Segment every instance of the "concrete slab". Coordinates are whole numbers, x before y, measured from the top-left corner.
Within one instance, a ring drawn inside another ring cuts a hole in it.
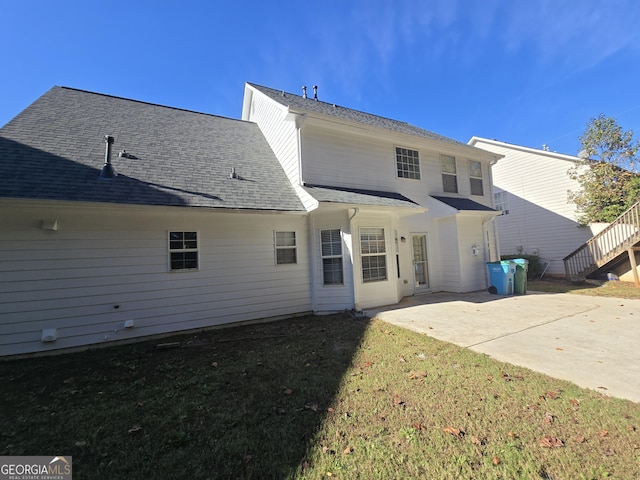
[[[506,296],[492,295],[486,292],[474,292],[465,294],[437,293],[405,298],[399,304],[364,311],[366,315],[480,352],[498,360],[525,367],[557,378],[571,381],[582,387],[592,389],[606,395],[640,402],[640,300],[531,292],[523,296]]]

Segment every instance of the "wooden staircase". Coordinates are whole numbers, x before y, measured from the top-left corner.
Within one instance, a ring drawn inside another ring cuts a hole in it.
[[[598,234],[594,236],[564,259],[565,271],[568,279],[575,282],[596,276],[607,268],[611,269],[628,258],[631,264],[632,271],[636,271],[636,265],[634,251],[639,250],[640,242],[640,200]],[[637,273],[635,277],[638,286]]]

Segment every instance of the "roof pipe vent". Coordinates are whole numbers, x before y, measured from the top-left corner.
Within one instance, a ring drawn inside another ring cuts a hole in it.
[[[313,86],[314,96],[314,98],[317,102],[318,100],[318,96],[317,94],[318,86],[316,85]]]
[[[231,173],[230,173],[229,177],[230,179],[234,179],[238,178],[238,176],[236,172],[235,167],[232,167]]]
[[[118,176],[111,162],[111,147],[114,142],[114,137],[109,135],[105,135],[104,139],[106,144],[105,151],[105,162],[103,166],[99,175],[99,180],[111,180]]]
[[[305,100],[307,97],[307,88],[308,87],[304,86],[302,88],[303,94],[302,96]]]

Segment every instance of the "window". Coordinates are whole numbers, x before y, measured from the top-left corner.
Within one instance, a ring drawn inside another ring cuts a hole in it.
[[[420,179],[420,168],[418,151],[400,147],[396,147],[396,152],[397,174],[399,178]]]
[[[387,280],[386,256],[384,230],[383,228],[360,228],[360,240],[362,265],[363,283],[367,283]]]
[[[191,270],[198,270],[198,245],[197,232],[177,232],[171,231],[169,234],[169,245],[170,271]]]
[[[441,155],[441,165],[443,185],[443,192],[458,193],[456,164],[455,157],[447,155]]]
[[[506,190],[502,192],[494,192],[494,199],[495,209],[503,212],[504,215],[509,214],[509,209],[507,193]]]
[[[343,285],[343,268],[341,229],[331,229],[329,230],[321,230],[321,251],[323,270],[323,285]]]
[[[484,195],[483,188],[483,184],[482,169],[481,162],[469,160],[469,170],[471,193],[473,195]]]
[[[275,232],[276,264],[297,264],[297,257],[296,236],[295,232]]]

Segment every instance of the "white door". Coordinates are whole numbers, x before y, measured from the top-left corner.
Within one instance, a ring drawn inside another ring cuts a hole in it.
[[[413,233],[411,236],[412,240],[413,262],[415,294],[426,293],[429,289],[428,263],[427,250],[427,235],[423,233]]]

